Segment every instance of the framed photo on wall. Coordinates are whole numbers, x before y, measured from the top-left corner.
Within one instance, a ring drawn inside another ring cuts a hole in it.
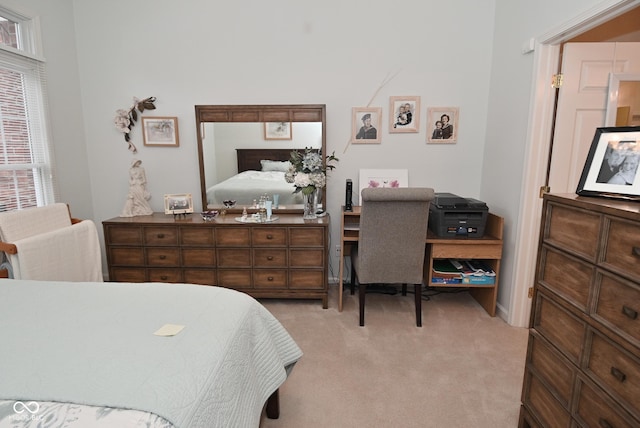
[[[381,139],[382,109],[379,107],[352,107],[352,132],[351,139],[352,143],[362,144],[371,143],[380,143]]]
[[[178,122],[177,117],[142,117],[143,139],[143,144],[146,146],[155,146],[178,147],[179,145]]]
[[[419,132],[420,111],[420,96],[390,96],[389,117],[389,133],[415,133]]]
[[[427,109],[427,143],[455,143],[457,140],[459,120],[459,109],[456,107],[432,107]]]
[[[265,140],[292,140],[292,126],[291,122],[264,122],[264,136]]]
[[[634,127],[607,127],[597,128],[590,149],[576,192],[579,196],[598,196],[622,199],[640,200],[640,178],[638,173],[640,160],[640,126]]]

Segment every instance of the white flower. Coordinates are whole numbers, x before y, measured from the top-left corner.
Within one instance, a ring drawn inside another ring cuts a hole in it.
[[[130,124],[131,122],[129,117],[130,111],[122,109],[118,109],[116,112],[116,116],[114,120],[114,124],[119,131],[125,133],[130,133]]]

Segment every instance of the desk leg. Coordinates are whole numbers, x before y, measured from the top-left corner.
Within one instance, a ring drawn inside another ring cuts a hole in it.
[[[338,299],[339,297],[338,308],[339,312],[342,312],[343,308],[343,292],[344,260],[344,253],[345,247],[342,241],[340,250],[339,261],[339,294]]]

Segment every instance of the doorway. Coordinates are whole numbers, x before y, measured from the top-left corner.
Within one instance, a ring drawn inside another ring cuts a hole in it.
[[[550,85],[551,77],[558,72],[561,61],[562,46],[569,41],[590,41],[594,42],[617,41],[640,41],[640,30],[637,25],[640,8],[635,0],[609,2],[577,25],[571,23],[541,37],[536,44],[534,78],[534,91],[537,95],[535,105],[530,114],[529,125],[530,133],[527,143],[527,159],[523,184],[518,229],[519,240],[516,246],[514,281],[514,288],[512,293],[508,323],[514,326],[527,327],[529,322],[531,303],[528,289],[534,285],[539,229],[541,219],[542,203],[540,188],[548,183],[551,147],[555,114],[556,92]],[[620,21],[631,21],[631,28],[621,25]],[[613,33],[612,28],[617,32],[626,28],[626,35]],[[627,40],[620,37],[634,37],[638,40]]]

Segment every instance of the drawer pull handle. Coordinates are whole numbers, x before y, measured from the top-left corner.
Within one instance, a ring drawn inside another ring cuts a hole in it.
[[[162,275],[161,278],[161,280],[165,281],[169,278],[165,275]]]
[[[166,259],[166,255],[161,255],[158,257],[162,260],[165,260]]]
[[[157,234],[157,237],[160,239],[162,239],[166,236],[162,233],[158,233],[160,234]]]
[[[268,281],[273,281],[274,279],[271,275],[269,278],[268,276]]]
[[[273,256],[268,256],[267,259],[268,260],[270,261],[273,260]]]
[[[613,428],[613,427],[607,420],[603,418],[599,418],[599,423],[600,427],[605,428]]]
[[[618,381],[623,382],[626,380],[626,375],[620,370],[615,367],[611,367],[610,373],[615,377]]]
[[[267,239],[271,240],[272,238],[273,240],[273,235],[269,234],[267,235]]]
[[[638,313],[638,312],[633,309],[623,305],[622,309],[622,313],[629,318],[633,320],[637,319]]]
[[[635,257],[636,256],[640,257],[640,247],[636,247],[638,246],[632,248],[632,253]]]

